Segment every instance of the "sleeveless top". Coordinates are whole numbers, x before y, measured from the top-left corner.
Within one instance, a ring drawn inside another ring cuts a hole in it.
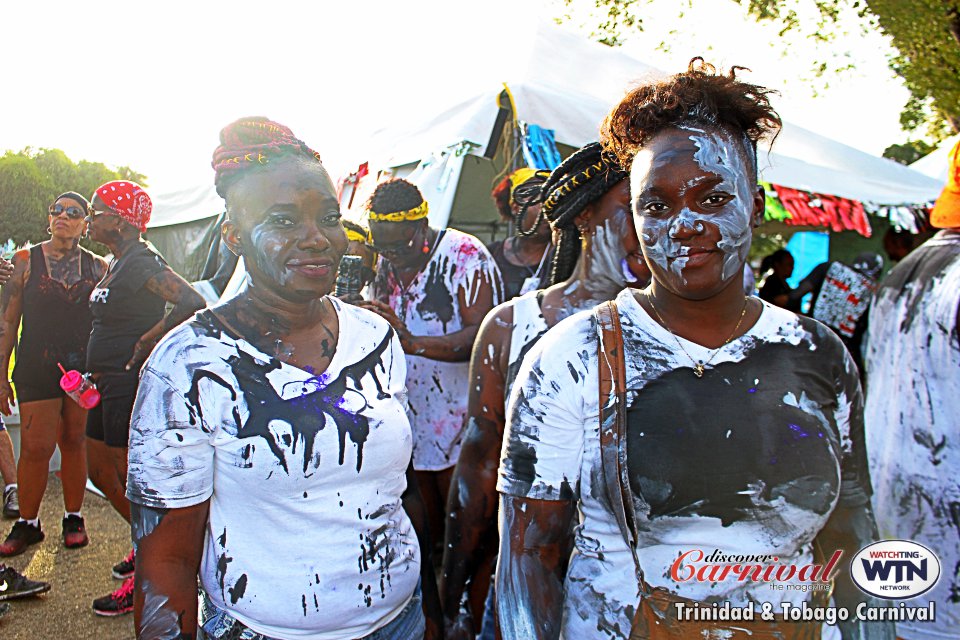
[[[541,309],[542,290],[530,292],[514,299],[513,312],[513,324],[505,383],[505,398],[509,397],[510,391],[520,367],[523,357],[549,328],[543,315]]]
[[[68,287],[49,276],[42,246],[36,245],[30,249],[30,274],[23,291],[22,314],[22,330],[17,349],[16,365],[13,374],[14,383],[26,386],[46,388],[50,385],[57,387],[61,373],[57,365],[61,363],[66,370],[84,370],[87,343],[91,329],[92,318],[87,299],[98,281],[94,254],[80,247],[80,279]]]

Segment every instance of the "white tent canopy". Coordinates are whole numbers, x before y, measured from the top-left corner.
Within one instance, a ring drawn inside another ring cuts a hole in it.
[[[947,139],[933,151],[910,165],[908,166],[914,170],[929,176],[937,180],[941,186],[946,184],[949,160],[949,154],[952,149],[960,140],[960,133]]]
[[[629,86],[665,74],[618,50],[583,38],[551,24],[542,24],[502,74],[514,97],[517,119],[554,130],[557,141],[577,148],[597,138],[600,122]],[[936,198],[942,183],[892,161],[871,155],[786,122],[770,154],[761,153],[762,180],[793,188],[884,205],[927,203]],[[384,129],[375,134],[368,147],[371,168],[399,167],[466,140],[477,145],[473,153],[483,154],[498,113],[496,98],[502,87],[488,87],[469,98],[412,127]]]

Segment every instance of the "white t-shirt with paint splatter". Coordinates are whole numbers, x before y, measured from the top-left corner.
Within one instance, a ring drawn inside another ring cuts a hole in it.
[[[960,627],[960,409],[960,232],[941,231],[898,264],[881,284],[870,312],[867,345],[864,358],[867,380],[866,422],[871,474],[875,487],[874,506],[881,539],[911,539],[930,547],[940,558],[942,573],[939,583],[931,590],[909,601],[912,607],[936,602],[936,622],[898,621],[898,636],[922,640],[957,639]]]
[[[370,286],[370,299],[386,301],[415,336],[442,336],[459,331],[464,327],[459,293],[463,292],[467,306],[475,304],[481,285],[487,283],[493,286],[495,307],[501,300],[500,275],[495,262],[481,242],[475,237],[453,229],[445,229],[429,261],[407,288],[403,288],[389,267],[381,260],[377,279]],[[411,422],[414,435],[414,468],[421,471],[437,471],[447,469],[456,464],[461,446],[461,433],[466,412],[469,384],[469,362],[445,362],[407,354],[407,381]]]
[[[130,433],[127,495],[132,502],[158,508],[181,508],[211,500],[199,581],[214,603],[254,630],[271,637],[322,640],[358,638],[390,622],[408,602],[418,584],[420,563],[417,537],[401,504],[412,447],[412,436],[405,410],[405,361],[397,337],[386,321],[371,312],[333,300],[339,318],[340,338],[328,369],[319,376],[271,357],[234,335],[207,310],[171,332],[156,348],[143,368]]]
[[[826,326],[767,304],[754,327],[716,353],[684,339],[683,345],[693,358],[712,361],[702,379],[695,378],[689,358],[679,349],[675,337],[653,320],[627,289],[617,296],[627,357],[628,421],[628,471],[634,493],[641,492],[649,505],[635,504],[640,531],[639,555],[648,582],[692,599],[729,601],[740,606],[757,601],[801,603],[812,595],[798,590],[773,591],[766,583],[674,581],[669,572],[676,558],[686,551],[773,555],[783,564],[812,562],[812,542],[841,497],[848,505],[863,505],[869,500],[863,488],[862,403],[856,369],[837,337]],[[565,579],[563,638],[627,638],[638,593],[634,565],[609,504],[601,469],[598,412],[597,332],[592,310],[571,316],[547,332],[527,355],[511,392],[498,489],[506,495],[545,500],[578,500],[580,520],[575,532],[575,547]]]

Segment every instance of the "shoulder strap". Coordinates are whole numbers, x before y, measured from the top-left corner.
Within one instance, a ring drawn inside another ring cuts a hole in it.
[[[626,458],[625,410],[626,396],[626,376],[621,325],[616,301],[608,301],[595,308],[595,315],[597,323],[598,347],[600,444],[602,475],[612,510],[633,558],[637,577],[642,593],[649,592],[637,554],[637,525],[632,493],[627,475]]]

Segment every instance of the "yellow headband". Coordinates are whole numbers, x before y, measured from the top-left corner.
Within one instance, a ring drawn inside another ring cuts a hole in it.
[[[511,191],[526,182],[537,174],[538,170],[534,168],[529,168],[525,167],[516,170],[508,176],[511,184]]]
[[[378,213],[368,208],[369,216],[369,220],[375,222],[394,222],[415,221],[427,217],[428,213],[428,203],[424,200],[420,205],[410,210],[385,213]]]
[[[368,235],[363,234],[349,227],[345,227],[346,234],[348,241],[364,243],[368,243]]]

